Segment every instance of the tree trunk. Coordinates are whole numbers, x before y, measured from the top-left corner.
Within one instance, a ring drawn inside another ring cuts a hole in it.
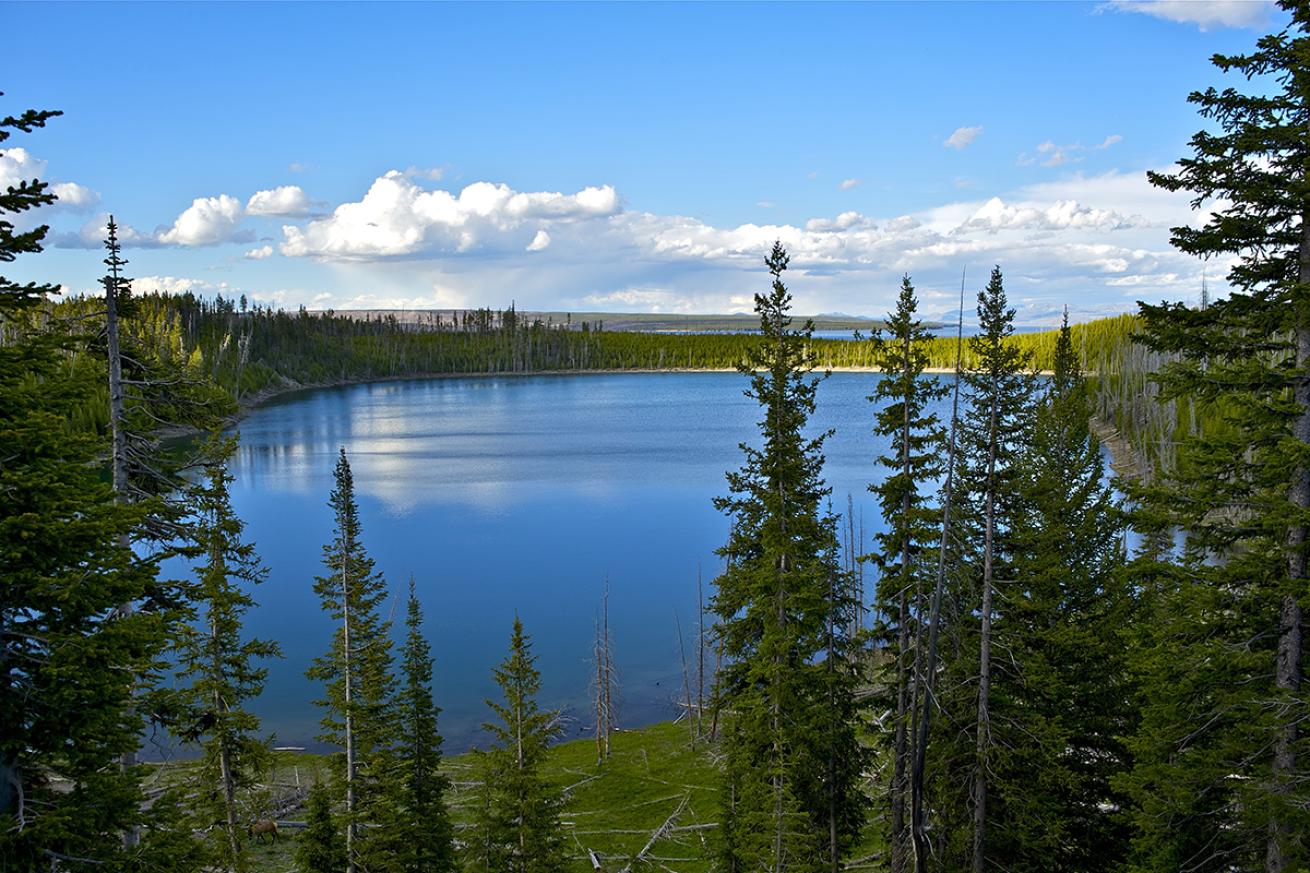
[[[697,735],[703,737],[704,733],[703,717],[705,693],[705,635],[704,622],[705,610],[701,572],[698,564],[697,582],[698,604],[698,639],[697,650],[698,672],[696,720],[697,724]]]
[[[997,449],[997,398],[993,392],[989,433],[984,542],[977,725],[974,796],[973,873],[983,873],[985,864],[987,785],[987,753],[990,729],[989,697],[990,685],[990,656],[992,609],[992,583],[994,564],[995,496],[995,468]]]
[[[231,748],[225,736],[220,741],[220,769],[224,801],[226,826],[230,851],[232,855],[234,869],[240,871],[245,868],[241,861],[242,856],[240,843],[239,826],[235,793],[235,781],[231,763]],[[220,705],[218,695],[214,694],[216,706]]]
[[[342,567],[343,646],[344,715],[346,748],[346,790],[347,824],[345,836],[347,862],[346,873],[355,873],[356,803],[355,779],[356,773],[353,708],[350,607],[350,594],[347,567],[347,562],[350,551],[349,544],[345,542],[346,520],[343,515],[340,526],[343,532]]]
[[[911,608],[907,603],[913,573],[911,564],[912,548],[910,533],[912,502],[908,489],[901,497],[901,517],[904,528],[901,543],[901,587],[899,607],[898,656],[898,718],[894,800],[892,860],[892,873],[902,873],[906,870],[911,838],[904,820],[914,747],[917,740],[917,710],[919,657],[918,632],[916,625],[914,652],[908,677],[904,665],[907,650],[910,646],[909,620],[919,606],[917,595]],[[913,481],[910,446],[910,411],[916,386],[907,369],[905,383],[902,387],[901,472],[908,483]],[[912,349],[910,334],[908,330],[903,340],[902,354],[905,366],[909,368]]]
[[[935,705],[936,666],[942,596],[945,583],[945,573],[953,497],[963,340],[962,327],[964,304],[964,276],[962,272],[957,335],[957,349],[950,430],[947,455],[947,468],[942,510],[942,530],[937,571],[929,619],[928,645],[923,672],[923,713],[918,725],[918,737],[915,747],[911,778],[911,834],[913,842],[916,873],[928,873],[928,843],[924,804],[926,757],[932,712]]]
[[[607,759],[611,752],[611,736],[615,722],[613,709],[612,688],[614,679],[611,640],[608,627],[608,593],[609,589],[607,576],[604,592],[602,614],[602,635],[604,662],[603,708],[605,717],[604,744],[604,754]]]
[[[120,280],[117,263],[110,263],[110,280],[106,285],[105,297],[111,443],[111,473],[115,502],[121,504],[128,502],[127,448],[122,376],[122,362],[117,305]],[[123,846],[128,849],[136,847],[140,840],[140,828],[134,825],[123,834]],[[120,755],[120,765],[125,770],[135,767],[137,760],[136,749],[129,749]],[[119,617],[129,617],[135,609],[131,601],[118,605],[116,611]],[[125,550],[131,547],[125,532],[119,536],[119,546]],[[111,261],[117,261],[117,251],[111,249]]]
[[[907,679],[905,667],[905,650],[908,644],[906,592],[903,588],[900,593],[898,610],[897,659],[897,680],[896,724],[894,739],[893,779],[891,789],[892,812],[891,819],[891,873],[903,873],[905,866],[906,832],[904,819],[907,749]]]
[[[837,810],[837,784],[836,777],[837,759],[835,738],[830,737],[827,759],[828,811],[828,834],[830,873],[840,873],[841,865],[839,848]],[[835,583],[835,577],[830,571],[829,578],[829,601],[830,605],[826,630],[827,640],[825,665],[829,676],[828,691],[829,713],[837,713],[836,685],[834,678],[836,667],[835,626],[836,622],[835,605],[838,599]]]
[[[1290,593],[1283,596],[1280,612],[1278,644],[1275,667],[1275,680],[1282,697],[1293,698],[1299,689],[1302,670],[1302,611],[1295,596]],[[1295,330],[1297,371],[1303,373],[1310,364],[1310,272],[1310,212],[1302,216],[1297,298],[1294,302],[1297,319]],[[1276,791],[1281,795],[1287,791],[1287,781],[1296,772],[1297,723],[1290,713],[1284,713],[1282,725],[1275,740],[1272,776]],[[1307,566],[1304,550],[1307,532],[1304,525],[1293,525],[1288,532],[1288,577],[1297,588],[1304,588]],[[1266,855],[1266,873],[1281,873],[1286,865],[1284,842],[1289,834],[1286,825],[1277,815],[1270,821]],[[1293,424],[1293,437],[1303,444],[1310,444],[1310,379],[1302,374],[1293,390],[1293,397],[1301,412]],[[1303,510],[1310,506],[1310,472],[1303,466],[1295,469],[1288,496],[1293,505]]]

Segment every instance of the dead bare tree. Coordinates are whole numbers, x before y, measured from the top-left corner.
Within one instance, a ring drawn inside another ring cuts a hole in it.
[[[921,704],[923,713],[919,716],[911,772],[911,835],[916,873],[927,873],[929,849],[924,803],[926,758],[932,713],[936,705],[937,649],[940,629],[942,597],[945,582],[956,464],[957,436],[963,343],[962,327],[965,286],[965,276],[962,270],[959,312],[957,326],[957,350],[954,379],[951,422],[949,433],[946,475],[943,491],[942,524],[938,566],[929,615],[927,649],[923,668]]]
[[[595,733],[598,766],[609,757],[611,750],[611,735],[616,725],[615,705],[617,677],[613,661],[613,652],[608,620],[608,606],[609,584],[606,578],[602,599],[601,614],[597,621],[594,648],[594,659],[596,670],[593,692],[594,715],[596,720]]]
[[[678,612],[675,608],[674,615],[682,671],[683,689],[683,698],[688,722],[691,748],[695,749],[698,733],[691,692],[690,672],[685,647],[685,640]]]
[[[705,627],[704,623],[705,609],[703,593],[703,583],[700,565],[698,563],[697,576],[698,616],[697,637],[697,668],[698,672],[697,687],[697,698],[695,715],[698,738],[704,734],[703,718],[705,693]]]

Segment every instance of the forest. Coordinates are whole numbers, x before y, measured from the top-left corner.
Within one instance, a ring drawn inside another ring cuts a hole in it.
[[[793,317],[787,248],[777,242],[763,259],[755,334],[653,334],[522,319],[513,306],[426,326],[249,305],[247,300],[133,293],[115,223],[108,223],[101,295],[59,300],[56,284],[0,282],[0,871],[223,871],[548,873],[562,870],[885,871],[1290,871],[1310,869],[1310,736],[1304,644],[1310,485],[1310,4],[1285,0],[1292,26],[1214,64],[1243,81],[1265,76],[1267,91],[1199,90],[1188,98],[1209,123],[1174,169],[1148,178],[1213,209],[1204,225],[1173,228],[1172,244],[1197,257],[1234,256],[1227,297],[1140,306],[1138,314],[1018,335],[1000,266],[976,292],[977,335],[937,335],[924,322],[911,275],[873,336],[854,341],[814,339],[812,323]],[[560,714],[542,706],[530,626],[507,626],[483,747],[452,762],[443,753],[431,649],[413,582],[396,628],[383,608],[392,587],[370,556],[347,446],[337,456],[315,592],[337,630],[307,674],[319,691],[326,756],[284,805],[269,796],[270,773],[285,766],[252,710],[280,644],[242,630],[267,573],[231,505],[228,426],[241,409],[281,391],[354,381],[438,375],[634,369],[735,369],[760,415],[714,504],[731,522],[701,620],[712,666],[694,685],[688,667],[681,724],[650,729],[673,763],[662,778],[686,793],[636,800],[616,778],[595,796],[614,814],[659,801],[676,805],[623,852],[597,850],[570,803],[591,781],[633,772],[635,739],[615,721],[609,630],[597,627],[591,741],[560,746]],[[873,369],[867,427],[888,449],[870,461],[868,478],[884,522],[869,553],[853,548],[823,477],[825,437],[810,427],[825,369]],[[0,192],[0,262],[39,257],[47,229],[31,217],[56,201],[49,183],[31,179]],[[198,756],[184,778],[164,779],[138,756],[143,732],[160,729],[191,744]],[[30,110],[0,119],[0,143],[58,122],[58,111]],[[1101,437],[1116,438],[1128,475],[1108,472]],[[280,836],[292,845],[274,864],[259,845]],[[163,570],[180,557],[193,571],[183,579]],[[696,823],[677,824],[694,795]],[[201,434],[183,450],[169,437]]]

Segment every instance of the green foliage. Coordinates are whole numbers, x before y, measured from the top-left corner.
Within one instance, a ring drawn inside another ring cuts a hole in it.
[[[325,782],[316,782],[311,786],[308,796],[306,814],[306,827],[297,839],[294,855],[296,869],[302,873],[339,873],[346,869],[346,847],[338,822],[332,811],[333,792]]]
[[[1286,31],[1263,37],[1249,56],[1214,56],[1216,66],[1260,83],[1251,94],[1211,88],[1188,97],[1214,128],[1197,133],[1176,174],[1152,174],[1151,181],[1165,189],[1195,194],[1194,206],[1213,201],[1214,211],[1203,227],[1174,227],[1174,245],[1195,256],[1237,256],[1228,278],[1235,292],[1197,311],[1172,304],[1142,305],[1143,341],[1153,350],[1173,357],[1157,379],[1164,398],[1191,397],[1222,424],[1182,435],[1174,468],[1135,495],[1141,505],[1133,524],[1148,537],[1134,570],[1145,604],[1136,639],[1142,722],[1131,742],[1137,766],[1121,783],[1135,800],[1134,870],[1302,870],[1310,860],[1310,790],[1304,778],[1308,741],[1303,611],[1307,603],[1307,528],[1310,524],[1310,316],[1310,139],[1310,5],[1286,1],[1293,22]]]
[[[131,857],[122,851],[121,835],[153,817],[142,809],[138,771],[117,766],[120,755],[135,750],[143,722],[132,710],[133,686],[147,676],[165,641],[165,614],[155,609],[122,614],[120,604],[149,601],[161,594],[154,563],[138,560],[126,543],[145,519],[141,508],[116,505],[96,466],[106,446],[93,432],[68,432],[68,417],[95,394],[88,372],[68,372],[64,355],[75,341],[60,321],[41,324],[36,315],[55,286],[0,279],[0,444],[5,447],[0,469],[0,743],[0,856],[11,869],[49,868],[58,855],[86,858],[103,865],[126,865],[142,858],[140,846]],[[0,264],[40,250],[46,227],[15,234],[11,216],[55,201],[44,182],[23,182],[0,193]],[[29,132],[57,113],[30,112],[0,120],[0,142],[14,130]]]
[[[507,658],[492,673],[503,694],[503,703],[486,701],[498,720],[483,725],[496,742],[490,750],[478,752],[476,770],[483,782],[475,800],[474,827],[468,841],[466,868],[477,873],[556,873],[564,864],[564,838],[559,819],[562,797],[541,771],[550,741],[560,733],[558,712],[539,710],[536,700],[541,680],[521,622],[516,615]]]
[[[718,617],[716,630],[725,660],[717,704],[734,722],[723,789],[725,820],[720,841],[721,863],[727,869],[809,870],[827,868],[855,837],[863,820],[864,800],[856,787],[865,757],[854,738],[853,683],[859,679],[852,658],[853,581],[837,564],[836,519],[821,508],[829,493],[821,478],[823,434],[809,439],[802,433],[813,410],[818,379],[810,376],[812,362],[807,346],[813,325],[791,329],[790,295],[781,279],[789,259],[779,243],[765,262],[773,279],[770,292],[754,296],[763,336],[738,369],[751,380],[747,394],[763,406],[760,450],[743,443],[743,468],[727,474],[730,496],[715,499],[715,505],[733,519],[729,542],[718,551],[729,563],[717,580],[712,609]],[[831,706],[835,694],[843,703],[834,711]]]
[[[1030,437],[1018,463],[1017,496],[1010,532],[1015,583],[1002,601],[997,627],[998,645],[1006,654],[996,660],[997,679],[992,698],[997,750],[991,765],[995,780],[989,860],[1008,870],[1090,872],[1122,869],[1128,842],[1127,799],[1110,784],[1130,763],[1122,739],[1135,724],[1124,634],[1133,619],[1133,602],[1122,566],[1121,546],[1124,524],[1106,480],[1100,447],[1090,432],[1086,387],[1067,325],[1061,331],[1051,388],[1036,411]]]
[[[245,794],[268,765],[268,742],[258,737],[260,720],[244,706],[262,692],[267,671],[256,662],[280,655],[277,643],[243,638],[242,617],[256,603],[247,589],[263,582],[266,575],[252,544],[242,542],[243,525],[232,509],[228,489],[231,478],[225,468],[234,444],[215,441],[208,450],[212,459],[205,473],[208,483],[196,492],[196,518],[193,535],[202,561],[197,567],[197,580],[190,593],[194,610],[191,622],[177,627],[176,674],[187,685],[179,696],[184,716],[175,729],[183,740],[200,741],[204,752],[196,814],[201,828],[207,831],[216,856],[225,867],[239,872],[250,869],[243,844],[243,823],[256,818],[259,811],[239,806],[238,792]]]
[[[935,577],[940,511],[928,502],[926,493],[944,473],[945,431],[936,414],[927,409],[951,390],[948,384],[924,377],[932,335],[916,316],[917,304],[914,287],[907,275],[902,282],[896,308],[886,319],[886,333],[876,335],[877,365],[883,375],[868,400],[878,405],[873,433],[888,440],[888,452],[876,460],[887,472],[885,479],[869,488],[878,498],[886,528],[875,536],[879,548],[871,557],[879,569],[874,632],[879,651],[874,678],[878,707],[892,714],[891,728],[875,735],[882,758],[891,762],[892,781],[882,799],[889,807],[889,838],[892,870],[903,870],[909,847],[908,815],[911,714],[919,710],[923,617],[928,608],[924,590]]]
[[[967,342],[974,363],[962,373],[966,407],[959,423],[957,466],[948,556],[952,571],[943,609],[943,630],[948,646],[937,698],[943,714],[934,724],[927,778],[932,833],[946,869],[967,869],[980,858],[993,858],[986,834],[995,816],[986,812],[988,790],[998,744],[990,717],[994,636],[1004,634],[1004,617],[1013,598],[1020,595],[1014,569],[1011,529],[1015,516],[1023,447],[1030,431],[1036,382],[1030,371],[1031,353],[1007,341],[1013,330],[1014,309],[1009,308],[1000,271],[997,267],[978,296],[979,334]]]
[[[336,791],[345,799],[344,824],[350,861],[365,865],[387,852],[387,841],[371,825],[381,823],[387,817],[386,764],[394,717],[390,622],[383,619],[380,611],[387,594],[386,584],[363,545],[350,465],[343,447],[334,471],[334,487],[329,500],[335,519],[334,539],[324,546],[322,556],[325,575],[316,577],[314,587],[325,609],[339,624],[328,653],[316,659],[306,675],[325,684],[325,697],[316,702],[325,709],[321,739],[346,749]]]
[[[437,723],[439,709],[434,703],[431,690],[433,663],[429,645],[422,633],[423,612],[411,578],[407,604],[406,635],[401,659],[400,682],[395,708],[395,724],[391,779],[392,811],[385,828],[387,838],[393,845],[394,869],[408,873],[443,873],[456,869],[452,828],[445,798],[450,787],[449,780],[440,770],[442,759],[442,742]]]

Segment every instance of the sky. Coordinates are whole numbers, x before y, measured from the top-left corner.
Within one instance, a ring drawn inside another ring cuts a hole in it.
[[[1020,324],[1054,324],[1065,305],[1075,321],[1136,309],[1137,300],[1195,300],[1203,283],[1222,294],[1227,263],[1198,261],[1169,247],[1169,227],[1205,221],[1186,196],[1150,187],[1146,170],[1169,171],[1203,123],[1185,97],[1194,89],[1243,85],[1210,64],[1212,54],[1249,52],[1260,35],[1284,27],[1287,14],[1262,1],[1116,0],[1086,3],[366,4],[5,4],[6,31],[25,36],[0,65],[0,116],[35,108],[63,110],[44,130],[12,136],[0,156],[0,185],[35,177],[53,183],[61,201],[25,220],[51,225],[45,252],[4,266],[13,279],[61,282],[66,293],[95,293],[106,217],[115,215],[137,290],[194,291],[296,309],[505,307],[571,311],[745,313],[769,282],[762,261],[776,238],[792,253],[787,278],[797,312],[880,316],[892,308],[902,275],[911,275],[928,318],[956,310],[962,274],[971,301],[997,265]]]

